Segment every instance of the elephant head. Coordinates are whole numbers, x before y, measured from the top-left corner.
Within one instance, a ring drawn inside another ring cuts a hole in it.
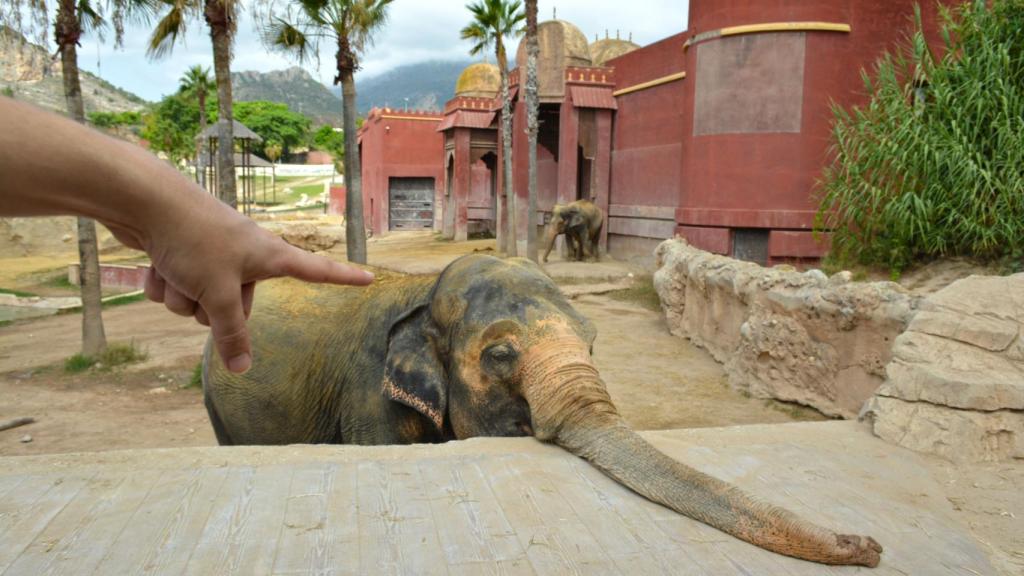
[[[684,465],[662,454],[629,428],[620,417],[590,356],[596,332],[588,320],[574,310],[549,278],[535,264],[523,259],[504,260],[475,254],[456,261],[443,272],[424,302],[401,317],[391,328],[383,387],[385,395],[420,412],[448,437],[535,435],[540,440],[553,442],[587,460],[614,479],[647,498],[759,546],[783,554],[825,563],[877,566],[881,548],[872,538],[836,534],[772,505],[754,500],[737,488]]]
[[[557,236],[565,232],[567,220],[564,216],[567,211],[567,206],[557,204],[553,206],[551,217],[545,232],[545,238],[546,250],[542,259],[544,262],[548,262],[548,257],[555,243]]]

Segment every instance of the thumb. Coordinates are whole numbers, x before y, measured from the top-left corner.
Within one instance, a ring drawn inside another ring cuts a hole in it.
[[[210,296],[209,301],[200,302],[208,316],[215,346],[226,367],[233,373],[244,373],[251,367],[252,361],[249,336],[243,306],[241,288],[235,285],[233,289]]]

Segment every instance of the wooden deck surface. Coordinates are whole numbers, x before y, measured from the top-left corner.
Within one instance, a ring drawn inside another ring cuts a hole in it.
[[[966,530],[951,517],[950,505],[913,453],[885,444],[851,421],[644,433],[666,453],[826,526],[846,532],[872,535],[886,548],[877,570],[816,565],[766,552],[640,498],[563,450],[528,439],[483,439],[437,446],[365,448],[357,447],[197,448],[0,458],[0,575],[62,574],[331,575],[350,574],[691,574],[804,575],[837,574],[917,575],[990,575],[993,570]]]

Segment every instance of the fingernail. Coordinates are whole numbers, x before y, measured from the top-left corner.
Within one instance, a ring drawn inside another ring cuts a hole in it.
[[[243,354],[236,356],[228,361],[227,366],[231,372],[238,373],[244,373],[250,369],[252,361],[251,355],[247,353],[243,353]]]
[[[368,280],[372,282],[374,280],[375,276],[372,272],[366,271],[364,271],[365,274],[368,279]]]

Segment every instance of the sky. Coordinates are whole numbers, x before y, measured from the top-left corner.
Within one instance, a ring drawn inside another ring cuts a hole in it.
[[[355,76],[357,81],[383,73],[403,64],[439,59],[444,60],[468,58],[469,42],[459,39],[459,30],[469,22],[469,14],[465,7],[467,0],[394,0],[389,9],[389,21],[362,59],[362,70]],[[149,61],[145,54],[150,31],[142,26],[127,29],[123,49],[115,49],[110,38],[102,45],[93,35],[84,36],[78,53],[80,68],[100,75],[106,80],[153,102],[175,91],[185,70],[194,65],[209,66],[212,76],[212,50],[204,21],[190,22],[189,33],[167,58],[156,61]],[[628,2],[605,0],[539,0],[539,21],[549,20],[556,9],[558,19],[572,21],[592,42],[596,33],[603,38],[606,29],[613,38],[617,28],[622,38],[627,38],[631,32],[634,43],[645,45],[686,29],[689,0],[632,0]],[[239,22],[232,65],[232,72],[280,70],[297,64],[283,55],[268,52],[261,44],[250,13],[244,12]],[[333,50],[327,48],[322,51],[322,65],[318,68],[315,61],[303,65],[313,76],[329,86],[334,76],[332,66]],[[515,55],[515,45],[508,54]]]

